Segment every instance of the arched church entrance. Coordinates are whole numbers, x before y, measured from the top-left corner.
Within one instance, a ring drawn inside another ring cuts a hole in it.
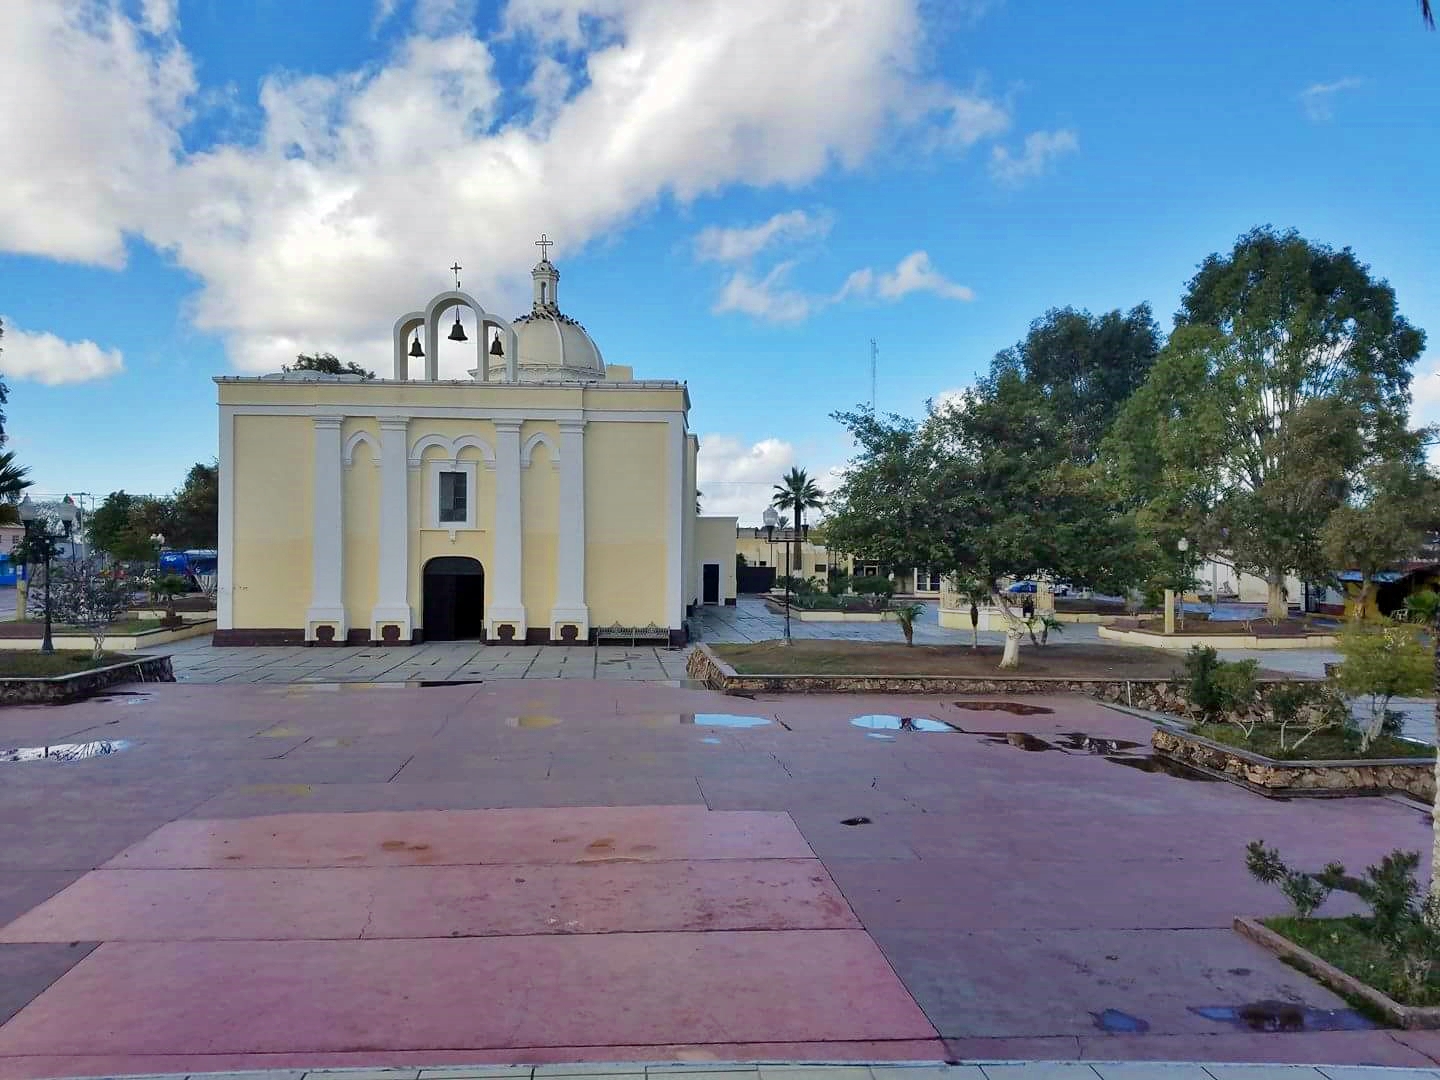
[[[432,558],[424,564],[422,579],[422,628],[425,642],[482,638],[484,631],[484,571],[480,562],[469,557],[448,556]]]

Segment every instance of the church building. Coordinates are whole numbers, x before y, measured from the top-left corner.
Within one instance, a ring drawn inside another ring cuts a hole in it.
[[[699,604],[735,603],[735,518],[700,516],[696,488],[697,437],[688,431],[689,394],[683,381],[635,378],[630,367],[607,363],[584,327],[558,306],[559,273],[542,238],[530,312],[510,321],[493,314],[459,287],[442,293],[394,322],[392,378],[289,372],[257,377],[218,377],[220,478],[218,625],[215,644],[409,644],[435,640],[568,644],[615,640],[679,646],[687,640],[686,617]],[[453,313],[447,341],[474,341],[475,363],[468,380],[440,380],[438,359],[442,330]]]

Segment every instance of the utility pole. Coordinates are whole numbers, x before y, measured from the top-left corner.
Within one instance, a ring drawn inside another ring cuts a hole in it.
[[[876,340],[872,338],[870,342],[870,406],[873,414],[876,404],[876,393],[878,350],[878,345]]]

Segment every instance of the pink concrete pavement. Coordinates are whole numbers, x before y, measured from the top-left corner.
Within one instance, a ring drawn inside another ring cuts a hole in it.
[[[444,1049],[491,1050],[553,1045],[597,1048],[734,1041],[738,1031],[754,1042],[833,1042],[931,1039],[936,1033],[863,930],[614,934],[422,940],[134,943],[104,943],[0,1030],[0,1056],[283,1053]]]
[[[264,940],[384,938],[435,938],[637,931],[855,929],[861,925],[818,860],[686,861],[647,864],[458,866],[373,869],[161,870],[96,870],[0,930],[0,942]]]
[[[1280,995],[1325,1010],[1344,1002],[1229,931],[1232,915],[1282,912],[1283,897],[1248,880],[1243,844],[1260,836],[1307,869],[1337,857],[1358,870],[1395,847],[1430,851],[1424,814],[1388,799],[1270,802],[1231,787],[1147,773],[1083,751],[1028,753],[1002,738],[1015,730],[1053,740],[1071,731],[1145,743],[1149,725],[1075,697],[1026,698],[1054,712],[1026,717],[962,708],[957,699],[795,697],[748,701],[675,687],[531,682],[355,693],[299,688],[153,686],[139,705],[103,703],[0,713],[0,743],[125,737],[132,747],[106,758],[63,766],[8,765],[0,779],[0,922],[23,914],[86,872],[108,864],[47,914],[95,917],[80,942],[0,942],[0,980],[22,1012],[0,1030],[0,1078],[293,1065],[669,1058],[940,1057],[936,1037],[861,1039],[866,1027],[821,1007],[817,1015],[851,1031],[841,1042],[806,1031],[770,1043],[755,991],[779,987],[804,1004],[830,996],[838,975],[799,985],[784,980],[825,971],[796,956],[782,979],[768,981],[763,951],[703,955],[746,970],[702,975],[719,1043],[666,1029],[684,996],[605,994],[606,965],[585,966],[596,1008],[616,1018],[602,1045],[585,1045],[558,986],[540,975],[563,1023],[531,1044],[499,1047],[326,1049],[174,1054],[76,1045],[89,1025],[114,1026],[131,974],[151,1002],[136,1035],[179,1037],[167,1020],[204,1006],[163,996],[244,995],[249,940],[128,942],[169,922],[174,938],[218,929],[313,935],[327,920],[368,940],[274,942],[268,949],[331,947],[344,957],[320,965],[335,981],[293,986],[366,1009],[387,1007],[367,980],[397,975],[404,993],[418,976],[407,951],[542,942],[543,968],[598,940],[738,936],[747,899],[770,930],[753,937],[821,944],[860,932],[828,927],[829,884],[771,904],[758,876],[732,890],[684,887],[683,865],[760,875],[816,856],[953,1055],[1407,1063],[1440,1062],[1440,1039],[1387,1031],[1242,1032],[1193,1010]],[[847,724],[859,713],[935,716],[982,734],[910,734],[880,740]],[[586,827],[487,827],[474,810],[520,808],[527,816],[544,807]],[[550,917],[623,932],[446,939],[451,930],[520,932]],[[319,878],[338,873],[378,883],[370,929],[356,925],[360,902]],[[656,720],[699,711],[776,717],[765,727],[730,729]],[[502,1012],[524,993],[518,982],[470,984],[453,974],[471,1012],[488,1011],[493,986],[510,988]],[[704,837],[728,809],[770,821],[745,839]],[[681,811],[666,828],[584,810],[616,806]],[[504,885],[483,875],[511,869],[528,881],[489,906],[464,893]],[[1141,1034],[1104,1034],[1095,1017],[1119,1008],[1150,1027]],[[240,1021],[215,1012],[196,1037],[224,1047]],[[463,1017],[445,1037],[490,1038],[482,1022]],[[284,990],[270,951],[251,982]],[[626,895],[625,873],[676,875]],[[403,933],[407,920],[431,937],[368,941],[374,932]],[[125,892],[104,884],[122,873],[153,882]],[[685,970],[671,962],[649,976],[661,987]],[[267,874],[286,884],[268,899],[253,884]],[[93,904],[114,903],[124,918],[102,924]],[[209,982],[186,975],[186,957],[204,960]],[[424,896],[409,874],[451,883]],[[554,894],[542,903],[527,891],[533,876]],[[9,1044],[13,1024],[34,1025],[24,1043]],[[519,715],[546,715],[548,726],[509,724]],[[611,945],[617,972],[637,955]],[[632,1008],[656,1027],[639,1038]],[[64,936],[62,919],[36,935]],[[714,911],[716,934],[695,923]],[[731,985],[746,1008],[730,1012]],[[296,1016],[322,1015],[306,1001]]]

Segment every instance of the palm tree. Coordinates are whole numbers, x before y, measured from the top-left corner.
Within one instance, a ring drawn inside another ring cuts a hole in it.
[[[1431,30],[1435,29],[1435,20],[1431,0],[1419,0],[1422,15],[1422,19]]]
[[[24,492],[33,482],[27,478],[28,468],[17,464],[14,459],[14,451],[0,452],[0,503],[15,503],[20,499]]]
[[[793,466],[779,484],[774,485],[772,505],[778,509],[794,510],[794,559],[791,572],[798,576],[804,576],[801,564],[801,537],[805,509],[819,509],[823,504],[823,493],[809,477],[807,471]]]

